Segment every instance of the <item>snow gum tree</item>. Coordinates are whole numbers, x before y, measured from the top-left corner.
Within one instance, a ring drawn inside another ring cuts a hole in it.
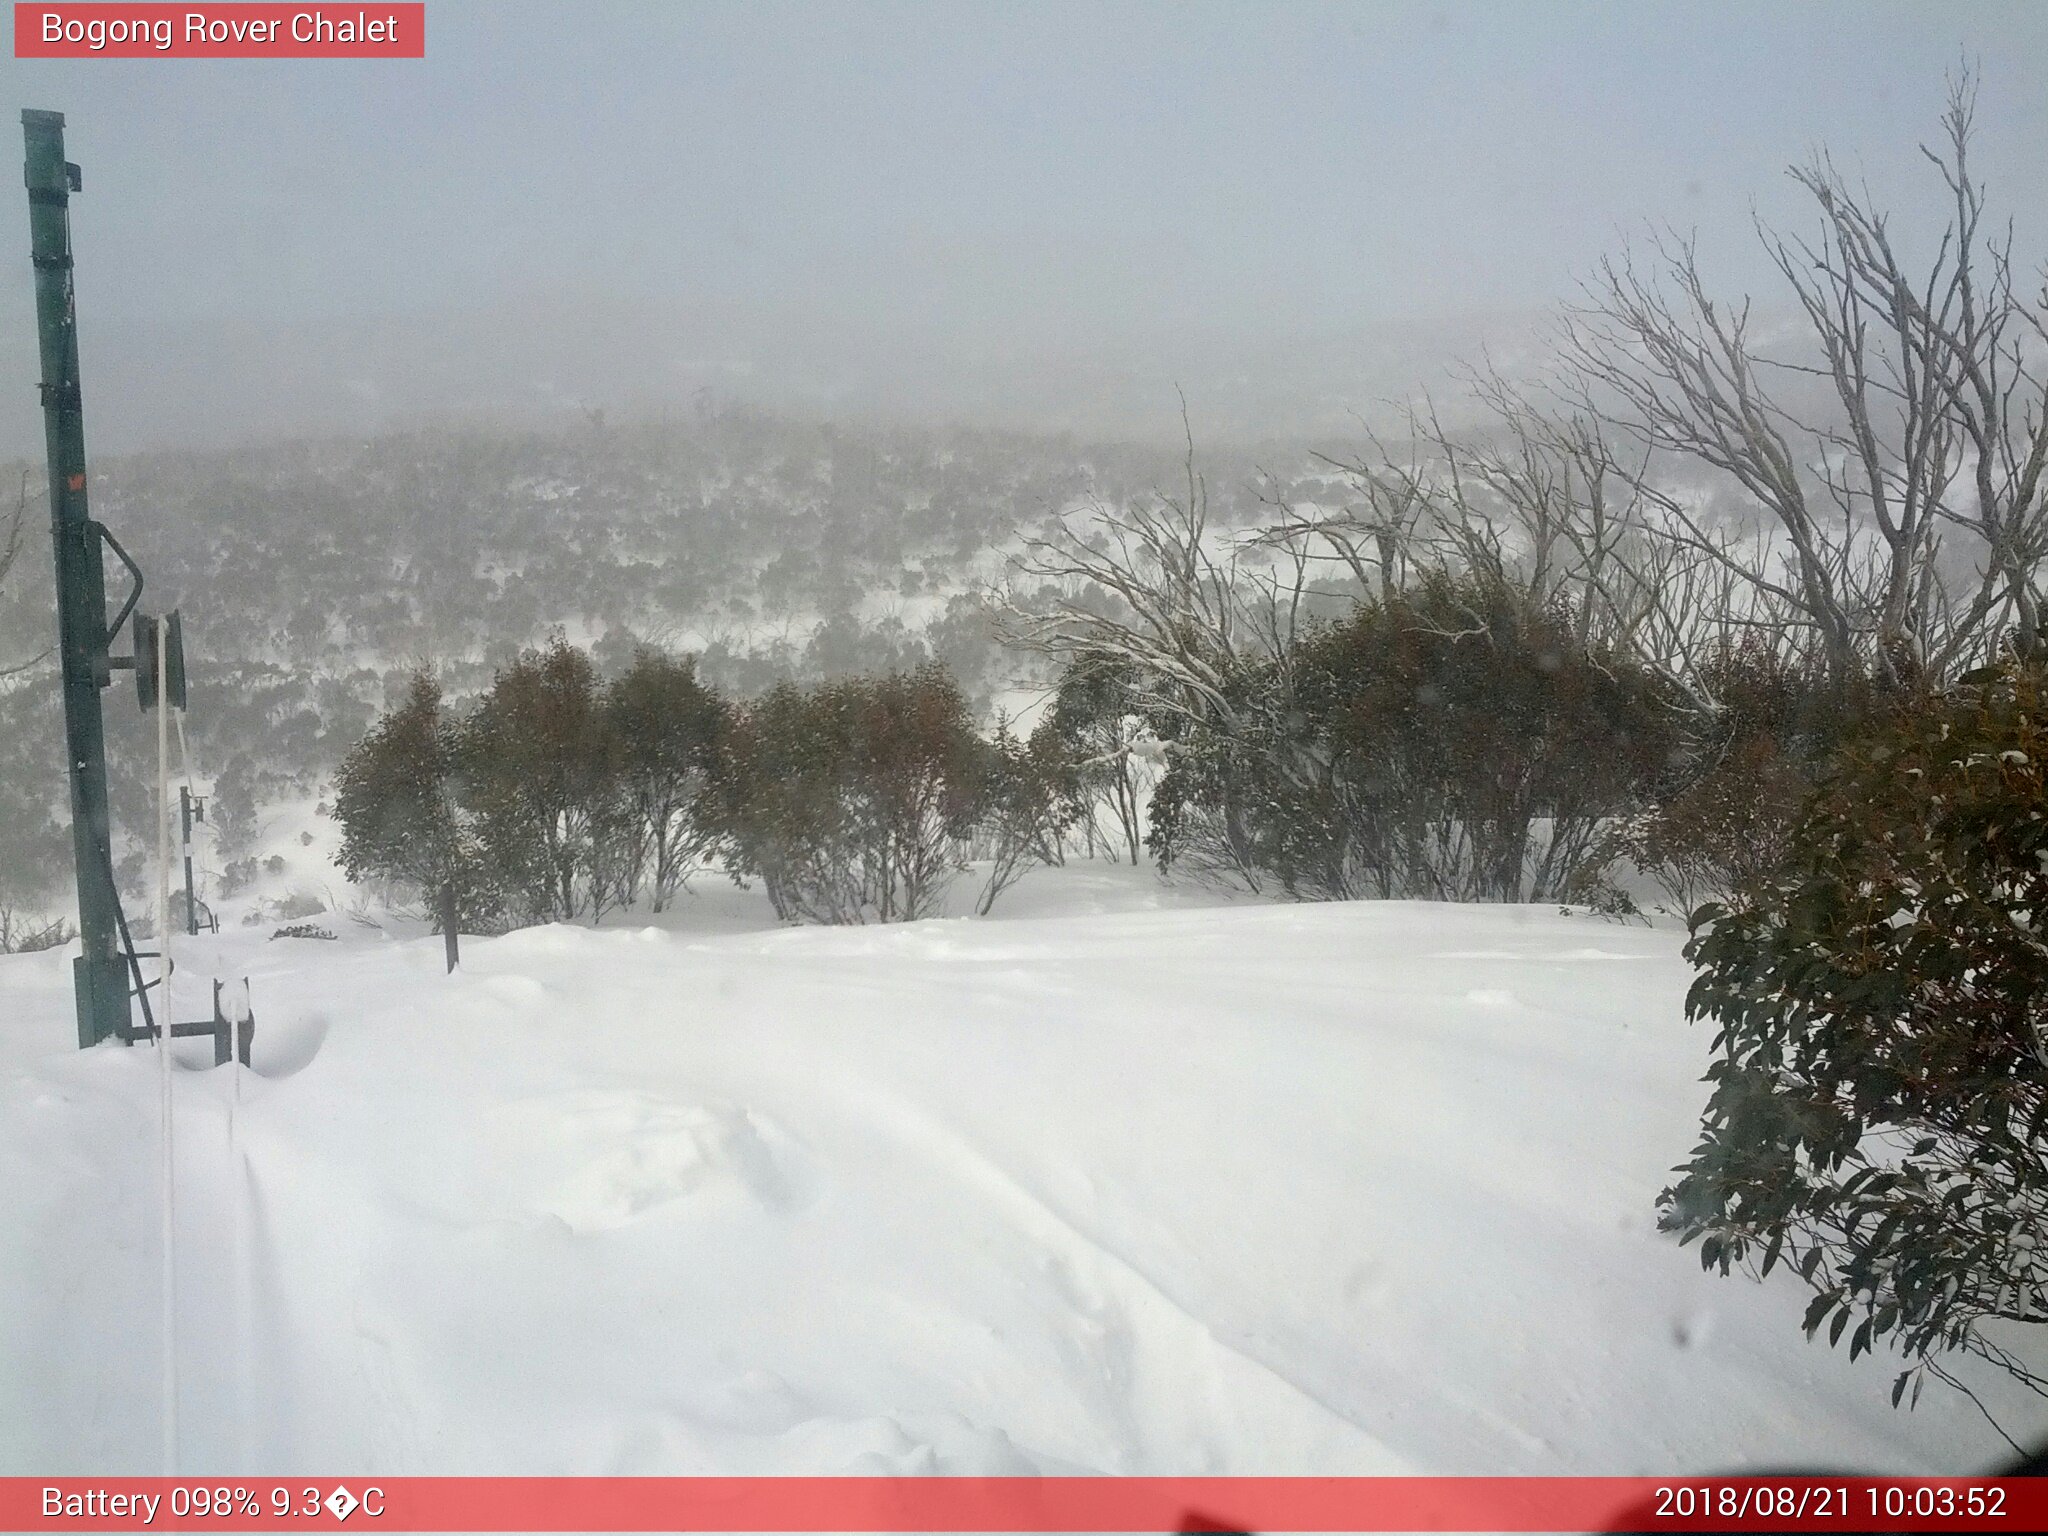
[[[458,791],[460,748],[457,726],[444,712],[440,687],[429,673],[412,676],[404,700],[350,751],[336,774],[335,816],[344,833],[338,860],[349,880],[385,879],[416,889],[432,899],[436,925],[444,935],[449,969],[457,964],[459,927],[495,917],[497,902],[472,818],[461,808]]]
[[[532,920],[571,920],[588,906],[597,917],[615,898],[617,879],[608,840],[624,833],[610,813],[611,751],[598,675],[590,657],[557,635],[544,648],[524,653],[497,677],[464,725],[459,744],[466,800],[474,807],[493,873]]]
[[[1600,268],[1583,304],[1566,317],[1564,368],[1583,409],[1648,454],[1634,482],[1658,511],[1661,534],[1724,568],[1755,610],[1792,630],[1842,673],[1869,670],[1891,683],[1949,679],[2007,646],[2029,652],[2041,644],[2048,535],[2048,293],[2013,247],[2013,225],[1996,217],[1970,157],[1975,87],[1967,72],[1953,81],[1938,140],[1922,152],[1946,190],[1950,215],[1917,262],[1865,185],[1850,180],[1825,153],[1790,173],[1814,206],[1811,237],[1758,231],[1800,319],[1784,338],[1753,322],[1750,301],[1715,298],[1691,240],[1672,235]],[[1661,482],[1670,460],[1713,472],[1763,513],[1772,536],[1745,549],[1726,540],[1699,508]]]
[[[1048,722],[1025,738],[1017,737],[1006,718],[999,717],[992,737],[980,746],[973,793],[974,819],[970,851],[988,861],[989,871],[976,906],[977,915],[986,915],[1003,892],[1036,866],[1063,862],[1062,841],[1081,812],[1076,773],[1064,751],[1064,743]]]
[[[1152,774],[1138,752],[1145,733],[1137,667],[1123,655],[1082,651],[1073,656],[1060,676],[1050,708],[1039,730],[1048,738],[1042,750],[1057,751],[1070,767],[1066,792],[1072,819],[1078,823],[1091,856],[1099,845],[1113,860],[1121,856],[1138,863],[1144,836],[1141,797]]]
[[[1652,806],[1609,822],[1596,840],[1595,854],[1580,871],[1580,883],[1595,885],[1623,858],[1658,884],[1683,916],[1707,900],[1751,889],[1782,867],[1805,797],[1836,747],[1884,708],[1887,690],[1878,678],[1831,668],[1820,655],[1785,651],[1752,636],[1704,655],[1696,667],[1701,689],[1717,701],[1712,712],[1682,711],[1675,724],[1683,743],[1683,762]]]
[[[632,825],[623,835],[634,872],[645,868],[652,911],[659,912],[674,898],[692,864],[708,844],[698,809],[731,718],[726,701],[698,679],[695,660],[642,647],[627,670],[608,685],[604,698],[605,726],[612,745],[611,760],[619,797]]]
[[[786,920],[838,923],[905,921],[928,915],[961,866],[960,844],[971,834],[979,812],[986,746],[977,738],[965,700],[943,669],[930,665],[909,673],[829,682],[809,690],[782,684],[739,711],[721,758],[713,797],[715,826],[734,875],[760,877],[778,915]]]
[[[1297,896],[1519,901],[1554,898],[1588,851],[1601,820],[1640,805],[1671,757],[1671,715],[1657,679],[1625,657],[1589,648],[1576,638],[1567,615],[1495,580],[1436,574],[1408,589],[1365,601],[1341,622],[1314,627],[1292,647],[1285,666],[1252,677],[1239,717],[1260,722],[1251,740],[1218,734],[1178,737],[1154,799],[1153,844],[1164,864],[1244,868]]]

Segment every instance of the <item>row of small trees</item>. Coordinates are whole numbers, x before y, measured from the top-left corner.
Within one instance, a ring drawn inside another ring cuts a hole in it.
[[[455,932],[588,917],[639,904],[662,911],[695,868],[716,860],[737,879],[759,879],[780,918],[824,922],[899,921],[929,915],[972,859],[986,861],[981,912],[1033,864],[1060,858],[1063,833],[1082,812],[1085,793],[1049,729],[1022,741],[1000,723],[992,740],[980,737],[961,691],[940,667],[801,688],[786,684],[738,705],[699,679],[692,659],[643,649],[622,674],[604,681],[587,654],[557,638],[503,670],[468,710],[450,710],[431,674],[416,673],[406,696],[351,752],[337,774],[335,813],[344,833],[340,861],[351,880],[381,880],[428,896],[452,946]]]
[[[911,920],[931,914],[954,879],[977,854],[988,862],[976,909],[981,913],[1032,864],[1056,860],[1071,811],[1048,739],[1022,743],[1001,722],[992,740],[980,738],[963,694],[941,668],[928,665],[914,672],[834,681],[807,690],[785,683],[732,713],[730,730],[698,808],[705,839],[736,875],[758,877],[781,919],[834,923]]]
[[[439,685],[425,669],[412,676],[406,697],[352,749],[337,773],[335,813],[344,833],[340,861],[351,879],[375,879],[429,896],[445,932],[569,918],[646,898],[658,911],[678,890],[699,834],[691,809],[725,725],[722,707],[686,664],[646,652],[625,675],[604,686],[586,654],[559,641],[521,657],[466,714],[447,709]]]

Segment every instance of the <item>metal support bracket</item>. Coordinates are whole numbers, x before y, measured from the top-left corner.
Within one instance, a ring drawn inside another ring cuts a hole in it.
[[[172,1022],[169,1027],[171,1038],[212,1038],[215,1044],[214,1066],[226,1065],[232,1057],[245,1067],[249,1065],[255,1022],[252,1013],[237,1021],[231,1021],[225,1015],[221,1001],[223,984],[216,979],[212,984],[213,1000],[213,1015],[210,1019]],[[139,1026],[130,1025],[119,1031],[119,1038],[133,1045],[157,1039],[161,1027],[151,1021]]]

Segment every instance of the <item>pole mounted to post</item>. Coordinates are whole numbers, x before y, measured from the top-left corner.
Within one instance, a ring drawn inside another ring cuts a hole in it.
[[[193,869],[192,844],[192,828],[195,817],[203,820],[203,800],[195,802],[189,784],[180,786],[181,847],[183,868],[187,936],[196,936],[199,931],[197,898]]]
[[[159,911],[158,951],[137,951],[130,937],[113,872],[102,693],[115,669],[134,669],[142,708],[185,709],[187,702],[181,619],[175,611],[160,619],[135,612],[144,586],[142,572],[109,531],[89,516],[68,199],[82,187],[79,167],[64,160],[63,114],[31,109],[22,111],[42,373],[67,754],[82,953],[73,966],[80,1048],[113,1038],[127,1042],[160,1037],[212,1036],[218,1061],[226,1061],[235,1030],[245,1064],[253,1025],[244,990],[237,1020],[226,1019],[217,1001],[212,1019],[173,1022],[166,1007],[152,1011],[147,991],[164,983],[144,980],[140,960],[152,954],[164,960],[170,940],[167,919]],[[104,552],[117,558],[132,583],[115,618],[108,620]],[[113,656],[110,645],[133,614],[135,643],[130,655]],[[144,1024],[133,1027],[130,1000],[140,1000]],[[167,755],[164,721],[159,722],[160,763]],[[159,826],[159,859],[169,858]],[[193,905],[187,852],[188,912]]]
[[[82,953],[73,965],[80,1046],[85,1047],[128,1031],[129,991],[112,866],[103,716],[100,695],[111,675],[101,530],[89,516],[68,203],[81,184],[79,168],[65,160],[62,113],[24,109],[22,116],[39,334],[59,624],[59,639]]]

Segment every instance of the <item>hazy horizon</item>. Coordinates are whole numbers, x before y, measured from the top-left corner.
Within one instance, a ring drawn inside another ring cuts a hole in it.
[[[1512,357],[1597,260],[1648,224],[1695,228],[1719,292],[1771,294],[1749,216],[1792,223],[1802,212],[1782,169],[1822,144],[1866,175],[1906,232],[1939,219],[1939,183],[1915,149],[1935,129],[1947,72],[1969,59],[1981,75],[1976,163],[2031,251],[2048,193],[2048,102],[2025,84],[2023,60],[2048,53],[2048,7],[1467,5],[486,6],[431,0],[424,61],[8,60],[10,105],[61,109],[86,186],[74,209],[89,443],[97,451],[384,428],[433,417],[524,419],[591,406],[631,415],[685,404],[700,390],[801,412],[1145,437],[1178,431],[1178,386],[1204,433],[1234,438],[1325,433],[1374,401],[1442,382],[1445,366],[1489,348]],[[39,453],[30,270],[19,238],[1,287],[0,454]]]

